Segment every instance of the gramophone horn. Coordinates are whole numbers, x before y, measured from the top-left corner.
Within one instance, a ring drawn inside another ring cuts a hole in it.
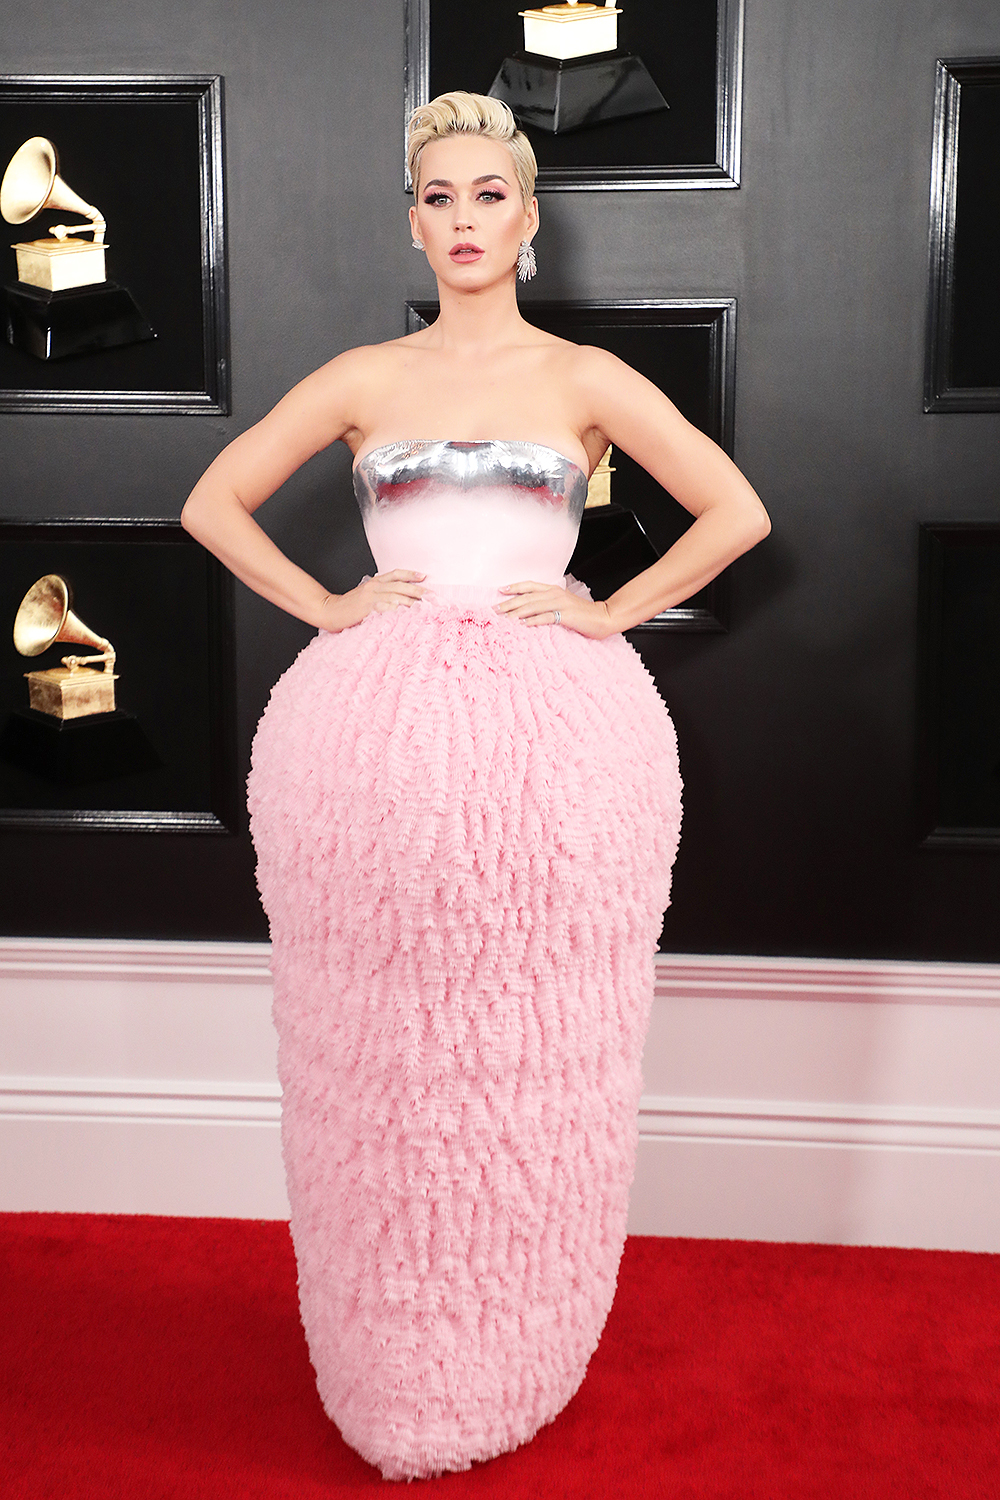
[[[113,651],[110,642],[86,626],[70,608],[70,593],[68,583],[58,575],[45,575],[32,585],[22,600],[15,619],[13,634],[14,644],[19,653],[25,656],[38,656],[57,641],[66,641],[88,645],[106,652]]]
[[[103,229],[104,221],[100,211],[87,203],[65,183],[58,173],[58,157],[55,146],[48,139],[38,136],[26,140],[11,159],[0,185],[0,214],[10,224],[21,224],[32,218],[44,208],[66,209],[83,215]]]

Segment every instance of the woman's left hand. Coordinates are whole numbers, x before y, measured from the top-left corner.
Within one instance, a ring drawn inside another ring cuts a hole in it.
[[[494,606],[497,611],[520,620],[527,626],[552,626],[557,624],[562,628],[572,629],[588,637],[602,640],[615,632],[606,604],[582,597],[558,586],[523,580],[506,586],[499,591],[507,597]]]

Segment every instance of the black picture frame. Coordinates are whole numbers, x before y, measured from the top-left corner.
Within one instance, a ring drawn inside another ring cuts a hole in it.
[[[1000,281],[996,267],[997,228],[1000,223],[1000,57],[941,59],[937,61],[930,203],[928,323],[927,329],[924,408],[926,412],[1000,411]]]
[[[64,520],[0,520],[0,599],[8,621],[0,637],[0,828],[157,833],[235,834],[243,811],[236,769],[232,579],[227,570],[174,520],[101,518]],[[125,758],[115,723],[88,721],[83,749],[69,745],[67,773],[63,747],[51,750],[59,723],[29,710],[25,671],[58,666],[62,656],[95,649],[58,643],[36,657],[24,657],[13,648],[12,627],[20,602],[35,580],[52,572],[70,582],[73,610],[88,628],[110,640],[117,653],[116,709],[126,723]],[[29,768],[35,755],[61,758],[58,776]],[[123,769],[101,774],[104,747]],[[94,779],[77,781],[80,768]]]
[[[736,356],[736,298],[682,298],[544,301],[527,299],[519,303],[523,317],[549,332],[576,343],[595,344],[616,354],[662,389],[689,419],[732,456],[733,447]],[[692,522],[691,514],[670,497],[664,506],[662,488],[633,459],[615,447],[612,498],[634,514],[660,555]],[[720,632],[728,629],[728,576],[724,572],[692,599],[634,628],[638,631]],[[415,300],[406,303],[408,333],[429,325],[437,317],[438,302]]]
[[[1000,522],[926,523],[920,527],[920,592],[918,737],[919,839],[924,848],[1000,851],[1000,635]]]
[[[0,331],[0,412],[229,414],[230,403],[223,138],[223,80],[219,75],[87,76],[0,75],[0,173],[23,142],[36,134],[52,140],[58,150],[60,175],[84,200],[97,203],[107,219],[108,277],[126,287],[157,336],[155,340],[45,360],[10,345]],[[72,210],[47,210],[20,226],[0,222],[6,234],[2,283],[16,288],[17,273],[10,243],[43,236],[51,225],[78,217]]]
[[[619,51],[644,52],[652,74],[671,108],[666,113],[588,127],[558,139],[525,125],[539,161],[537,191],[737,188],[740,184],[744,0],[690,0],[682,6],[667,7],[654,0],[630,0],[619,19]],[[474,12],[456,0],[406,0],[405,23],[405,115],[439,93],[456,88],[487,94],[502,59],[524,45],[518,5],[481,7]],[[409,175],[404,166],[404,187],[411,192]]]

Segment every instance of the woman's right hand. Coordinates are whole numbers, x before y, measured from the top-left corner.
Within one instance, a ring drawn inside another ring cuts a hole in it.
[[[373,612],[386,612],[418,603],[426,590],[420,585],[427,575],[403,568],[365,578],[353,589],[342,595],[330,595],[324,603],[319,624],[322,629],[338,631],[356,624]]]

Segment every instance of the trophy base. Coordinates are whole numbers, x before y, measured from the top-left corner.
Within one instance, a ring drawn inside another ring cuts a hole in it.
[[[635,514],[613,501],[608,504],[585,508],[576,547],[566,570],[587,585],[595,599],[603,600],[658,560],[658,555]]]
[[[67,719],[114,712],[116,707],[114,684],[119,674],[82,667],[75,670],[61,667],[25,673],[29,688],[29,705],[31,709],[61,719]]]
[[[0,759],[53,783],[73,787],[116,778],[130,773],[158,769],[163,764],[135,716],[121,710],[74,719],[61,719],[29,709],[14,710],[0,738]]]
[[[4,287],[6,306],[6,339],[9,344],[38,359],[53,360],[151,340],[157,337],[128,290],[111,280],[100,284],[52,292],[22,282]]]
[[[609,53],[563,61],[521,51],[505,58],[488,93],[508,104],[521,123],[554,135],[670,108],[640,58],[630,53]]]

